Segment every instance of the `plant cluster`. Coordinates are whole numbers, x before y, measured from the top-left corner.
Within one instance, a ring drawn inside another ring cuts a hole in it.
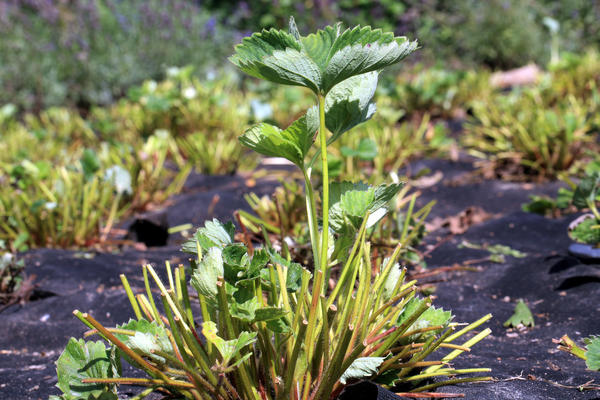
[[[334,399],[346,385],[360,379],[373,379],[389,387],[401,385],[404,391],[424,392],[446,384],[490,379],[485,377],[455,377],[462,374],[490,371],[485,368],[457,369],[448,364],[491,332],[486,328],[460,344],[454,342],[490,319],[489,315],[460,329],[450,312],[431,306],[431,298],[418,298],[415,281],[405,281],[405,270],[396,262],[401,244],[385,260],[373,262],[373,243],[366,239],[389,210],[388,204],[402,188],[399,184],[370,185],[359,182],[331,182],[328,173],[328,145],[373,115],[376,106],[372,100],[380,70],[403,59],[416,48],[416,43],[366,26],[343,30],[340,25],[329,26],[303,38],[291,19],[289,33],[273,29],[253,34],[240,43],[230,60],[244,72],[276,83],[301,86],[310,90],[318,103],[284,130],[267,123],[256,124],[239,138],[242,143],[263,155],[285,157],[300,169],[305,181],[307,221],[313,258],[312,268],[305,268],[270,246],[268,240],[262,248],[255,247],[246,234],[243,243],[234,242],[234,224],[209,221],[182,248],[192,255],[190,283],[198,298],[193,301],[188,286],[186,267],[166,265],[166,279],[161,279],[152,265],[143,268],[146,293],[134,294],[125,276],[122,280],[136,318],[116,328],[106,328],[89,314],[74,311],[76,316],[96,334],[110,344],[71,339],[57,363],[58,385],[64,394],[57,399],[98,398],[116,400],[118,384],[148,386],[136,398],[142,398],[157,390],[173,397],[195,399]],[[122,377],[121,358],[145,372],[146,378]],[[312,167],[320,159],[322,182],[319,192],[311,179]],[[154,300],[151,280],[158,289],[160,302]],[[434,377],[450,377],[431,383],[427,380]],[[193,314],[200,312],[202,323]]]
[[[491,90],[489,83],[489,75],[484,71],[476,72],[472,70],[450,70],[437,67],[426,68],[422,65],[418,65],[409,71],[401,73],[397,76],[395,84],[390,89],[389,95],[393,100],[394,106],[399,107],[411,116],[428,113],[435,117],[451,118],[465,113],[472,100],[484,98]]]
[[[596,133],[593,120],[584,101],[573,94],[563,98],[557,103],[553,101],[538,86],[515,91],[507,94],[498,94],[487,100],[477,100],[472,103],[473,118],[466,127],[463,143],[473,155],[483,158],[490,158],[495,162],[500,174],[508,170],[512,175],[521,174],[536,175],[542,178],[556,178],[559,173],[577,167],[579,160],[585,156],[587,150],[596,146],[594,138]]]
[[[128,213],[162,203],[171,195],[179,191],[193,166],[199,172],[211,174],[233,173],[241,167],[252,168],[257,157],[244,155],[236,139],[238,133],[252,118],[249,108],[241,103],[248,99],[229,82],[221,80],[200,84],[191,74],[191,68],[170,68],[169,79],[159,83],[150,81],[130,90],[129,98],[109,107],[94,107],[85,118],[71,109],[51,108],[37,115],[25,114],[20,122],[16,117],[15,108],[5,106],[0,121],[1,136],[0,181],[5,183],[0,194],[0,238],[16,244],[17,248],[24,249],[23,245],[68,247],[93,245],[105,237],[115,221]]]

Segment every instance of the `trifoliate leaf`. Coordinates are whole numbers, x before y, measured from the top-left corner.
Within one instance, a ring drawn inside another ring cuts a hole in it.
[[[596,173],[594,174],[586,175],[579,183],[576,188],[573,195],[573,203],[578,209],[582,209],[586,208],[595,201],[597,194],[600,189],[600,173]]]
[[[534,321],[533,316],[530,310],[527,306],[523,301],[524,300],[520,300],[515,307],[514,314],[502,325],[505,327],[516,327],[520,325],[534,327]]]
[[[585,339],[584,341],[587,347],[585,354],[586,358],[586,365],[588,369],[595,371],[600,371],[600,336],[593,336]]]
[[[202,324],[202,334],[204,335],[208,342],[212,343],[216,347],[223,358],[224,363],[227,364],[233,358],[240,353],[243,348],[255,342],[257,334],[256,332],[251,332],[242,331],[237,339],[225,340],[217,335],[218,331],[216,324],[210,320]]]
[[[382,31],[360,26],[342,31],[340,25],[330,26],[306,37],[302,38],[292,20],[290,24],[290,33],[273,29],[260,32],[245,38],[235,48],[235,53],[229,60],[242,70],[252,76],[283,84],[304,86],[316,93],[326,94],[337,84],[351,77],[382,69],[401,60],[417,48],[416,42],[411,42],[404,37],[394,37],[393,33],[386,33]]]
[[[200,294],[209,298],[215,298],[217,294],[217,286],[218,278],[224,274],[223,262],[221,249],[217,247],[212,247],[203,258],[194,272],[191,279],[191,284],[196,290]]]
[[[73,400],[86,399],[91,395],[98,396],[105,392],[111,392],[115,390],[114,385],[95,383],[82,383],[82,380],[88,378],[114,378],[119,377],[115,372],[121,368],[115,366],[109,350],[102,341],[92,342],[86,342],[82,339],[71,338],[63,352],[56,362],[57,368],[57,375],[58,381],[57,386],[63,393],[62,399],[67,400]]]
[[[372,101],[378,82],[378,72],[370,72],[366,74],[354,76],[341,82],[331,89],[325,99],[325,114],[326,126],[333,133],[332,137],[328,139],[328,143],[334,142],[343,134],[355,126],[368,120],[373,116],[376,110],[376,106]]]
[[[205,251],[213,247],[224,247],[233,243],[235,227],[230,221],[224,224],[215,218],[212,221],[205,221],[205,226],[198,229],[191,239],[185,242],[182,246],[182,251],[188,253],[197,255],[198,253],[196,241],[200,244],[201,249]]]
[[[266,156],[283,157],[302,168],[304,163],[304,158],[311,146],[314,140],[315,134],[318,128],[318,120],[314,116],[314,111],[311,111],[290,125],[287,129],[283,130],[267,123],[262,123],[255,126],[246,131],[239,139],[242,144],[255,151]]]
[[[362,160],[368,161],[372,160],[376,157],[378,152],[376,143],[371,139],[367,138],[363,138],[359,143],[358,147],[355,149],[345,146],[341,147],[341,153],[346,157],[356,157]]]
[[[340,378],[340,382],[345,385],[349,380],[358,379],[365,379],[377,374],[379,366],[385,361],[385,357],[360,357],[353,361],[346,371],[344,372]]]

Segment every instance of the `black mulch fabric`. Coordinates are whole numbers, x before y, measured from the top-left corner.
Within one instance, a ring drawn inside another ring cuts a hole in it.
[[[491,311],[495,317],[485,325],[493,330],[491,335],[455,361],[455,367],[491,367],[495,382],[444,387],[443,392],[463,393],[467,399],[525,399],[529,400],[600,399],[598,391],[577,391],[576,387],[592,380],[600,384],[600,374],[587,371],[583,361],[557,350],[551,339],[567,334],[577,340],[592,334],[600,334],[600,265],[584,264],[567,253],[569,241],[565,230],[571,218],[553,220],[519,211],[529,194],[554,193],[558,185],[554,183],[539,185],[489,181],[456,183],[473,168],[470,163],[435,160],[423,160],[413,165],[413,171],[424,166],[444,174],[442,181],[430,188],[422,189],[421,205],[433,198],[437,200],[432,216],[444,217],[454,215],[470,206],[481,206],[494,217],[443,243],[432,252],[427,262],[431,269],[485,256],[486,251],[457,248],[463,239],[476,243],[503,244],[527,253],[524,259],[507,258],[504,264],[483,263],[481,271],[459,273],[437,282],[435,306],[453,310],[456,321],[473,321]],[[57,394],[54,362],[71,336],[79,337],[86,329],[71,313],[75,308],[90,313],[106,325],[126,322],[131,315],[130,306],[120,283],[119,274],[126,273],[135,290],[143,286],[140,264],[148,262],[161,267],[166,259],[175,264],[186,259],[174,244],[176,238],[169,238],[169,246],[142,251],[126,250],[116,254],[40,249],[24,253],[27,273],[36,275],[38,285],[33,301],[23,305],[13,305],[0,314],[0,399],[47,399],[50,394]],[[184,192],[173,199],[166,211],[169,227],[190,222],[198,226],[205,218],[228,218],[236,208],[246,207],[242,194],[253,190],[263,194],[273,190],[275,182],[259,182],[256,187],[248,188],[244,179],[236,176],[207,178],[195,175],[191,177]],[[534,314],[537,326],[523,332],[510,332],[501,325],[511,314],[518,299],[524,299]],[[343,399],[391,398],[390,393],[364,383],[342,394]],[[430,244],[444,232],[438,232],[427,239]],[[208,210],[216,195],[218,199],[210,216]]]

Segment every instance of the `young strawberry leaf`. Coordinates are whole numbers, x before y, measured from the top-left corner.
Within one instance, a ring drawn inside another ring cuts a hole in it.
[[[586,364],[587,368],[593,371],[600,371],[600,336],[594,336],[584,339],[587,349],[585,353],[586,360]]]
[[[340,383],[345,384],[350,380],[365,379],[377,374],[379,366],[385,361],[385,357],[361,357],[354,360],[348,368],[342,375],[340,378]]]
[[[217,294],[217,286],[218,278],[224,275],[224,271],[222,253],[221,249],[217,247],[212,247],[203,258],[194,272],[191,279],[191,284],[198,293],[209,298],[214,299]]]
[[[406,37],[395,37],[393,33],[360,26],[341,32],[340,25],[326,28],[304,38],[300,36],[292,18],[290,24],[290,33],[274,29],[266,30],[243,39],[242,43],[235,47],[235,53],[229,60],[243,71],[252,76],[277,83],[302,86],[309,88],[316,94],[326,94],[337,84],[351,77],[382,69],[398,62],[417,49],[417,43],[409,41]]]
[[[263,123],[256,125],[245,132],[239,139],[242,144],[251,149],[259,153],[267,156],[284,157],[302,169],[304,164],[304,159],[310,148],[314,140],[315,134],[318,128],[318,117],[312,108],[308,113],[297,120],[286,129],[282,130],[274,126],[267,123]]]
[[[330,186],[330,197],[331,201],[330,214],[330,219],[331,227],[337,232],[341,232],[349,224],[356,230],[359,228],[366,213],[371,212],[368,222],[368,227],[372,226],[387,214],[387,203],[397,194],[401,187],[399,184],[383,185],[376,187],[372,187],[363,183],[338,182],[333,182]]]
[[[82,339],[71,338],[62,354],[56,362],[58,382],[57,386],[63,393],[62,400],[72,400],[87,399],[90,395],[99,396],[103,393],[114,391],[115,385],[95,383],[82,383],[82,380],[88,378],[115,378],[120,377],[120,365],[101,341],[93,342],[86,342]]]
[[[452,320],[452,315],[450,311],[445,311],[441,308],[436,308],[432,306],[423,313],[417,319],[407,330],[410,331],[436,326],[440,326],[444,327]],[[399,326],[411,317],[414,313],[423,303],[426,300],[415,297],[414,296],[406,305],[403,311],[400,315],[396,323]],[[406,343],[416,340],[417,337],[426,338],[437,333],[435,331],[430,331],[420,334],[412,335],[403,341]]]
[[[256,332],[252,332],[252,333],[244,331],[240,332],[237,339],[225,340],[217,335],[218,331],[216,324],[212,321],[207,321],[202,324],[202,333],[205,337],[207,341],[216,346],[223,359],[224,364],[227,365],[231,359],[240,353],[243,348],[255,342],[257,334]]]
[[[130,319],[128,323],[116,327],[119,329],[134,332],[133,336],[121,333],[115,333],[115,336],[127,346],[136,352],[142,354],[155,360],[160,363],[164,363],[166,359],[152,353],[153,350],[160,350],[166,353],[174,354],[173,348],[165,328],[153,322],[143,319],[136,320]],[[135,362],[126,356],[125,356],[129,363]]]
[[[280,30],[269,29],[245,38],[235,48],[235,54],[229,58],[232,63],[249,75],[276,83],[306,87],[317,93],[321,82],[321,72],[318,66],[304,52],[302,44],[293,35]]]
[[[516,327],[520,325],[531,327],[535,326],[533,316],[530,310],[527,306],[523,301],[524,300],[520,300],[515,307],[514,314],[502,325],[505,327]]]
[[[185,242],[182,246],[182,251],[196,255],[198,254],[196,241],[200,244],[201,249],[205,251],[213,247],[223,247],[233,243],[235,228],[232,222],[222,223],[216,219],[211,220],[213,221],[206,221],[204,227],[198,229],[192,238]]]
[[[347,29],[336,38],[329,51],[327,62],[323,75],[322,89],[325,94],[335,85],[350,77],[385,68],[398,62],[417,49],[417,41],[410,42],[406,37],[394,37],[393,33],[377,29],[373,30],[370,26],[362,27],[358,26],[352,29]]]
[[[332,143],[338,139],[341,135],[357,125],[370,119],[374,114],[376,110],[376,104],[372,101],[378,82],[378,72],[370,72],[365,74],[354,76],[339,83],[328,93],[325,99],[325,114],[326,126],[333,134],[328,140],[328,144]]]

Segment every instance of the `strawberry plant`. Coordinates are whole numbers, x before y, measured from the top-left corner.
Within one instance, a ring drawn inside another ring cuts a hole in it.
[[[263,122],[250,128],[240,138],[241,143],[261,154],[288,158],[303,172],[306,196],[306,206],[313,265],[305,268],[277,252],[267,240],[262,248],[255,247],[246,235],[242,244],[234,240],[235,226],[215,220],[206,222],[181,249],[190,254],[192,297],[185,266],[166,266],[166,281],[149,264],[143,268],[145,292],[135,294],[124,275],[122,281],[135,315],[128,323],[108,329],[90,315],[76,310],[75,315],[91,329],[85,336],[99,335],[104,341],[71,340],[57,362],[58,385],[64,394],[53,399],[116,399],[119,385],[135,385],[148,387],[134,398],[140,399],[157,390],[174,399],[304,399],[324,400],[336,398],[346,385],[361,379],[372,379],[386,386],[424,393],[442,385],[490,379],[486,377],[456,377],[462,374],[488,372],[487,368],[455,368],[449,363],[491,333],[486,328],[464,341],[456,342],[489,320],[490,314],[459,329],[450,312],[432,306],[432,298],[419,298],[415,281],[405,281],[405,270],[396,262],[402,243],[382,262],[373,262],[371,244],[367,239],[376,225],[388,212],[388,204],[401,189],[401,184],[373,186],[359,182],[329,182],[327,147],[352,128],[370,118],[375,111],[373,97],[380,69],[398,62],[417,48],[416,42],[364,26],[343,30],[340,25],[331,26],[302,38],[291,19],[289,33],[273,29],[253,34],[237,46],[231,61],[246,73],[275,83],[301,86],[312,92],[317,104],[284,129]],[[121,359],[147,373],[147,377],[122,377]],[[310,174],[319,159],[323,182],[320,188],[313,186]],[[432,377],[449,377],[431,383]]]

